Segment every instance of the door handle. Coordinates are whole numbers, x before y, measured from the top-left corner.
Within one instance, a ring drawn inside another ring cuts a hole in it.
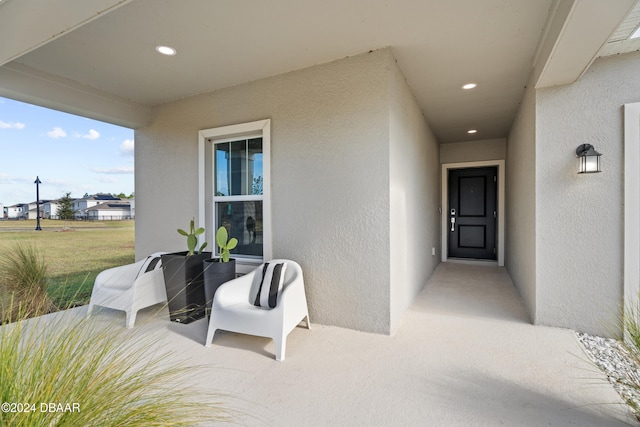
[[[455,219],[456,211],[455,209],[451,209],[450,212],[451,217],[450,219],[451,227],[450,231],[453,232],[455,231]]]

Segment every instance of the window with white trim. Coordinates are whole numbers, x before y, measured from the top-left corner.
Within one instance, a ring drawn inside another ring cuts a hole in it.
[[[204,204],[204,216],[210,230],[207,237],[213,244],[212,251],[218,249],[215,243],[215,232],[221,225],[226,228],[230,237],[236,237],[239,243],[231,252],[232,256],[242,263],[257,263],[271,258],[270,209],[270,173],[270,120],[249,123],[205,130],[200,132],[201,178],[201,198]]]
[[[264,184],[263,167],[263,150],[262,137],[253,137],[214,142],[214,187],[215,229],[223,225],[231,236],[237,238],[239,242],[236,248],[231,251],[233,256],[254,257],[263,258],[263,188]]]

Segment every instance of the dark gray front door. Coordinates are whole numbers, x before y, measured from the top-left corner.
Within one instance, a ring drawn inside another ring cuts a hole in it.
[[[483,168],[449,169],[448,186],[449,193],[448,232],[448,256],[457,258],[496,259],[496,246],[497,188],[497,167],[481,167]]]

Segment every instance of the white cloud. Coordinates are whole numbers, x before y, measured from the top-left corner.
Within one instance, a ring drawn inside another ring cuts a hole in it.
[[[4,173],[0,173],[0,184],[16,185],[19,184],[32,184],[36,178],[30,178],[23,176],[14,176]]]
[[[121,143],[119,148],[120,154],[124,155],[131,156],[134,154],[134,140],[130,139],[126,139]]]
[[[0,173],[0,184],[13,184],[15,183],[15,179],[14,177],[4,173]]]
[[[97,173],[106,174],[133,174],[134,172],[134,167],[132,166],[122,166],[124,167],[108,168],[93,168],[92,170]]]
[[[117,183],[119,181],[115,178],[110,176],[106,176],[98,179],[98,181],[102,183],[109,184]]]
[[[25,128],[27,126],[23,123],[17,122],[8,122],[0,121],[0,129],[16,129],[20,130]]]
[[[47,136],[51,137],[52,138],[58,138],[65,137],[68,135],[67,134],[62,128],[58,127],[54,127],[52,131],[47,132]]]
[[[91,140],[95,140],[99,138],[101,133],[91,128],[87,134],[74,133],[75,138],[82,138]]]

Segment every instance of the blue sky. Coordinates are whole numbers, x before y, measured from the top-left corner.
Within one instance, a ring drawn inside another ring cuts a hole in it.
[[[124,193],[128,195],[134,192],[134,134],[133,130],[0,97],[0,203],[5,206],[36,201],[35,178],[40,176],[40,199],[58,199],[68,192],[75,198],[81,197],[86,193]]]

